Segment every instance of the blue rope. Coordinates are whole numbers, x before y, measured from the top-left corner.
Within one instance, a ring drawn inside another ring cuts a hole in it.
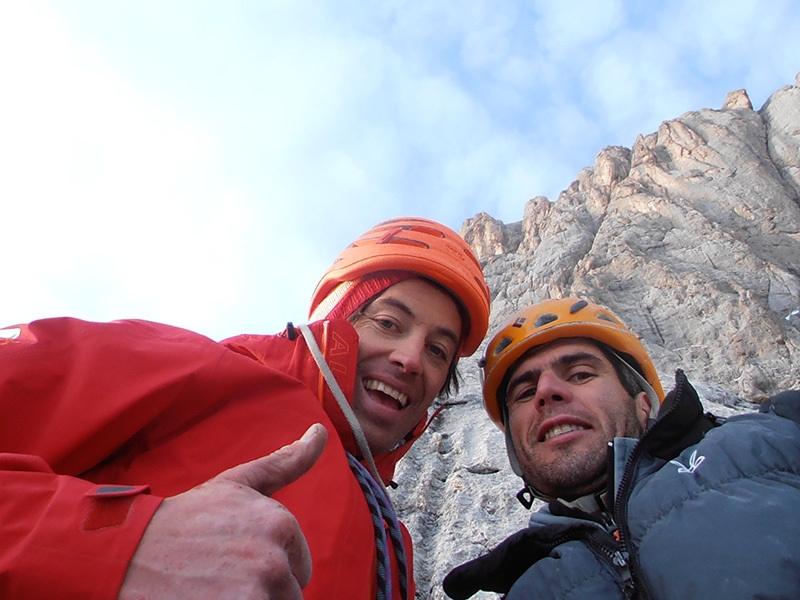
[[[389,536],[396,555],[399,569],[399,579],[401,598],[407,600],[408,596],[408,589],[407,566],[405,547],[399,522],[393,507],[382,486],[378,483],[361,463],[348,453],[348,460],[352,470],[363,492],[371,513],[376,537],[376,544],[378,560],[378,583],[377,600],[392,600],[392,591],[391,570],[389,556],[389,548],[384,523],[388,526]]]

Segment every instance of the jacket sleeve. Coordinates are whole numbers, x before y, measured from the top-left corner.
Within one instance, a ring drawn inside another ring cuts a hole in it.
[[[147,486],[101,486],[73,477],[55,474],[41,458],[29,455],[0,454],[0,520],[2,527],[0,546],[0,598],[33,600],[55,598],[116,598],[131,559],[146,528],[162,499],[146,494]]]
[[[796,390],[785,391],[771,397],[761,404],[760,412],[774,414],[792,420],[800,425],[800,391]]]
[[[59,317],[1,330],[0,341],[0,521],[0,598],[116,598],[130,560],[161,499],[147,494],[147,482],[125,482],[133,485],[102,485],[117,482],[91,481],[86,472],[112,457],[117,450],[169,409],[172,400],[196,365],[218,362],[221,349],[212,341],[189,332],[145,322],[92,323]]]

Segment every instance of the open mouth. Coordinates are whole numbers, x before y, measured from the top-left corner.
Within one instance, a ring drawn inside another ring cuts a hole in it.
[[[396,402],[400,411],[407,406],[409,402],[409,398],[407,394],[399,391],[381,381],[370,379],[363,379],[363,385],[365,389],[380,392],[380,393]]]
[[[573,431],[584,430],[588,428],[575,424],[560,424],[553,427],[546,432],[543,437],[541,441],[547,441],[557,436]]]

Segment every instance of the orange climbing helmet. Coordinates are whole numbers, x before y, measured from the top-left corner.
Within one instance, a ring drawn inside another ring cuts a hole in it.
[[[486,353],[480,362],[483,373],[483,392],[485,408],[491,418],[500,428],[504,429],[501,385],[509,369],[530,349],[561,338],[583,337],[602,342],[615,351],[629,355],[638,363],[644,374],[643,378],[623,357],[619,357],[628,367],[651,398],[651,404],[655,412],[664,398],[664,393],[654,365],[638,337],[629,329],[608,309],[600,305],[576,298],[547,300],[522,310],[509,319],[494,335],[487,345]]]
[[[312,317],[321,304],[334,295],[334,290],[342,284],[358,280],[370,274],[388,271],[403,271],[415,273],[430,279],[447,289],[461,302],[469,321],[459,355],[466,356],[474,353],[484,338],[488,329],[490,294],[480,264],[469,246],[462,237],[447,227],[431,220],[415,217],[401,217],[381,222],[359,237],[336,258],[333,264],[323,276],[313,293],[309,313]]]

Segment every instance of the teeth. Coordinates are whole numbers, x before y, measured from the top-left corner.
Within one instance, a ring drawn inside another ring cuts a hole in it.
[[[570,424],[563,424],[555,426],[551,429],[545,434],[544,439],[546,441],[558,435],[572,431],[583,430],[587,428],[578,425]]]
[[[408,403],[408,395],[397,390],[378,380],[365,379],[363,383],[366,389],[379,391],[391,397],[397,401],[401,408],[405,408]]]

